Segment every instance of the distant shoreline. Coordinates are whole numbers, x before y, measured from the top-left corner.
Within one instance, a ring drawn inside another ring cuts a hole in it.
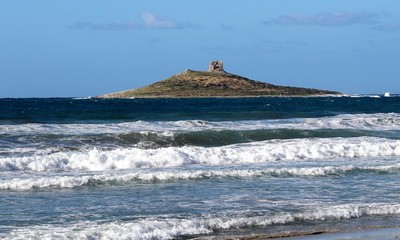
[[[400,94],[393,94],[389,97],[385,97],[384,94],[376,93],[374,94],[338,94],[316,95],[286,95],[282,96],[272,95],[271,96],[265,95],[256,96],[252,95],[248,96],[198,96],[192,97],[188,96],[184,97],[168,96],[142,96],[126,98],[125,97],[117,98],[118,97],[112,98],[104,98],[100,96],[80,96],[58,97],[0,97],[0,99],[59,99],[72,99],[77,100],[100,99],[176,99],[180,98],[185,99],[193,99],[216,98],[306,98],[311,97],[309,98],[316,97],[338,97],[361,98],[365,97],[368,98],[387,98],[400,97]]]
[[[127,97],[129,98],[124,97],[120,97],[120,98],[116,97],[110,98],[98,96],[92,97],[89,98],[92,99],[195,99],[216,98],[301,98],[322,97],[342,97],[351,96],[344,94],[340,95],[339,93],[338,95],[332,94],[328,94],[326,95],[284,95],[280,96],[274,95],[261,95],[257,96],[253,95],[245,96],[147,96]]]

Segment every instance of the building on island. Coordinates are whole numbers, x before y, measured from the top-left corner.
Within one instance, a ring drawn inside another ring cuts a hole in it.
[[[211,72],[226,72],[224,71],[223,62],[220,60],[216,61],[211,61],[209,65],[208,71]]]

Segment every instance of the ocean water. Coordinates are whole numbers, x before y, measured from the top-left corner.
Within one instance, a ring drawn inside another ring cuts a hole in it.
[[[205,238],[259,234],[275,235],[308,232],[363,229],[371,227],[400,227],[400,97],[361,96],[356,97],[170,99],[131,99],[121,100],[56,98],[52,99],[0,99],[0,239],[178,239]]]

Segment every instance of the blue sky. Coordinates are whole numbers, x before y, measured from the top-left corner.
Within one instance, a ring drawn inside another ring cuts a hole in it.
[[[253,79],[279,85],[319,88],[349,93],[381,93],[385,92],[400,93],[400,1],[396,0],[267,0],[240,1],[224,0],[213,1],[175,0],[121,0],[115,1],[95,0],[4,0],[0,4],[0,76],[1,82],[0,97],[75,97],[94,96],[111,92],[141,87],[166,78],[187,69],[206,70],[210,60],[223,60],[226,71]]]

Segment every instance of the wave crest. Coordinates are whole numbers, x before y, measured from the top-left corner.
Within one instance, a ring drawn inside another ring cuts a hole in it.
[[[0,190],[24,191],[39,188],[72,188],[90,185],[96,185],[126,183],[138,181],[145,182],[165,182],[174,181],[197,180],[204,180],[216,178],[249,178],[270,176],[277,177],[295,176],[300,177],[306,176],[323,177],[332,175],[345,174],[356,172],[365,173],[374,173],[378,172],[382,174],[400,170],[400,164],[392,164],[394,165],[373,166],[365,167],[349,165],[345,166],[306,167],[294,168],[296,167],[249,169],[241,169],[233,170],[229,169],[213,170],[169,170],[167,169],[154,171],[144,170],[136,170],[135,172],[125,173],[118,172],[116,173],[107,173],[83,175],[66,175],[36,176],[32,175],[27,178],[23,178],[19,177],[10,179],[3,179],[0,183]]]
[[[183,166],[192,165],[229,165],[253,163],[263,163],[281,161],[289,161],[310,160],[333,158],[351,158],[393,156],[400,156],[400,140],[395,140],[367,137],[353,138],[317,139],[309,139],[275,140],[242,144],[237,144],[221,147],[193,147],[187,146],[179,148],[175,147],[152,149],[126,148],[111,150],[100,150],[96,148],[90,150],[66,152],[59,152],[47,155],[37,155],[22,157],[8,157],[0,159],[0,171],[58,171],[82,170],[87,171],[100,171],[116,169],[128,169]]]
[[[214,130],[246,130],[269,129],[345,129],[372,130],[400,130],[400,113],[376,113],[374,114],[345,114],[327,117],[315,118],[301,118],[245,121],[223,121],[215,122],[200,120],[174,121],[156,121],[152,122],[146,121],[126,122],[122,123],[86,124],[44,124],[34,123],[14,125],[0,125],[0,135],[4,134],[19,135],[42,134],[82,135],[89,134],[120,134],[136,132],[143,133],[153,132],[162,133],[170,136],[175,132],[180,132]]]
[[[243,229],[247,228],[286,224],[307,221],[319,221],[358,218],[366,216],[389,215],[393,215],[400,214],[400,205],[396,204],[345,204],[339,205],[320,207],[311,210],[298,213],[285,213],[274,215],[252,216],[246,216],[246,214],[234,216],[209,216],[184,218],[184,219],[173,218],[161,219],[150,218],[132,222],[115,222],[99,224],[86,222],[77,223],[71,226],[60,227],[48,226],[42,226],[32,227],[28,229],[19,229],[12,231],[10,237],[5,237],[5,239],[24,239],[28,238],[33,239],[51,239],[55,238],[60,239],[170,239],[182,236],[189,236],[214,233],[219,230],[228,229]]]

